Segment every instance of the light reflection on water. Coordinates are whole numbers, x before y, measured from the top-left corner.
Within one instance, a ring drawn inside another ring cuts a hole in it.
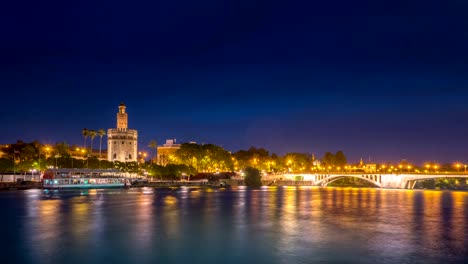
[[[1,247],[9,252],[7,262],[22,263],[183,263],[246,263],[464,263],[468,256],[468,192],[392,190],[345,188],[281,187],[265,187],[256,190],[240,187],[229,189],[207,189],[189,188],[155,189],[147,188],[123,190],[42,191],[6,192],[0,193],[0,205],[9,213],[0,219],[0,224],[6,229],[6,235],[1,237]]]

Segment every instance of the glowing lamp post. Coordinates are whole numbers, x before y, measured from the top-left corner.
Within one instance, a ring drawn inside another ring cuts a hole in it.
[[[141,163],[144,163],[147,156],[147,153],[145,152],[139,152],[138,154],[140,155],[141,159]]]
[[[31,180],[34,180],[34,173],[38,170],[34,169],[32,169],[30,170],[31,174]]]
[[[425,172],[429,171],[430,167],[429,163],[428,165],[427,163],[425,166],[427,169]]]
[[[57,154],[56,156],[55,154],[55,168],[58,168],[57,164],[57,160],[60,156],[61,158],[61,156]]]

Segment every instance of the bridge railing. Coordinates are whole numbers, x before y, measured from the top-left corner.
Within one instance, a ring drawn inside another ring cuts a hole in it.
[[[385,175],[419,175],[468,175],[468,172],[455,172],[451,171],[443,172],[393,172],[348,172],[332,171],[328,171],[330,172],[326,172],[304,173],[288,173],[282,175],[289,175],[291,176],[296,175],[298,176],[303,175]],[[283,176],[281,175],[275,174],[271,176]]]

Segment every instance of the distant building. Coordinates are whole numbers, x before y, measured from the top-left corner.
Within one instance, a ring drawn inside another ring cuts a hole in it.
[[[109,161],[133,162],[137,161],[137,152],[138,134],[137,130],[132,129],[128,129],[128,115],[126,112],[126,107],[124,103],[119,104],[119,110],[117,114],[117,129],[108,129],[107,135],[108,139],[107,157]]]
[[[377,164],[371,163],[364,164],[363,159],[362,161],[362,157],[360,161],[360,167],[365,171],[363,172],[369,173],[373,173],[377,172]]]
[[[377,164],[365,164],[364,171],[368,173],[373,173],[377,172]]]
[[[170,160],[170,156],[173,155],[180,148],[181,144],[177,144],[175,139],[167,139],[165,144],[162,145],[157,147],[157,164],[162,165],[166,165],[168,164]]]
[[[316,159],[314,152],[312,155],[312,165],[315,166],[319,166],[321,165],[321,161]]]

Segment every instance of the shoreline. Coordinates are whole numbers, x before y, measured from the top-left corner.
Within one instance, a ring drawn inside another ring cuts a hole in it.
[[[247,186],[236,180],[232,181],[228,180],[227,181],[217,182],[216,183],[210,182],[181,182],[177,181],[171,182],[140,182],[132,185],[128,188],[174,188],[187,187],[210,188],[223,188],[228,187]],[[0,192],[3,191],[27,190],[32,189],[44,189],[41,182],[33,181],[24,181],[22,182],[0,182]],[[306,186],[315,187],[310,185],[298,184],[292,181],[288,181],[283,184],[275,185],[263,184],[262,187],[283,187],[281,186],[296,187]],[[443,189],[440,188],[436,189],[411,189],[417,191],[468,191],[468,189]],[[384,188],[373,187],[353,186],[331,186],[328,188],[367,188],[380,189],[384,190]],[[400,189],[403,190],[410,190],[408,189]],[[88,189],[86,188],[79,188],[82,189]],[[60,189],[63,190],[69,190],[67,189]],[[391,190],[397,190],[395,189],[388,189]],[[98,188],[92,188],[95,189],[100,189]]]

